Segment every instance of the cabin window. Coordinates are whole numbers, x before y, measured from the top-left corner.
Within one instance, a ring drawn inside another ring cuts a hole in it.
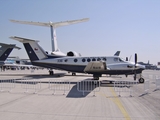
[[[84,58],[83,57],[82,62],[85,62],[87,60]]]
[[[77,62],[79,60],[75,59],[74,58],[74,62]]]
[[[95,57],[94,59],[93,57],[92,61],[96,61]]]
[[[89,58],[88,57],[87,62],[90,62],[92,60]]]
[[[67,59],[63,60],[66,62],[69,60]]]
[[[100,61],[102,59],[98,58],[97,57],[97,61]]]
[[[57,62],[63,62],[63,59],[58,59]]]
[[[118,62],[118,58],[114,58],[114,61],[117,62]]]

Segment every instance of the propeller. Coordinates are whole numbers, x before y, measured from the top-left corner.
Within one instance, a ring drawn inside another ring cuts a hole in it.
[[[135,53],[135,62],[134,73],[134,80],[136,80],[136,70],[135,69],[137,66],[136,67],[137,61],[137,53]]]
[[[126,57],[126,61],[128,61],[128,57]]]

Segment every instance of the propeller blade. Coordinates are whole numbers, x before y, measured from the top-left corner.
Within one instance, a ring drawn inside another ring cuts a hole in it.
[[[128,61],[128,57],[126,57],[126,61]]]
[[[137,53],[135,53],[135,67],[136,69],[137,59]],[[134,80],[136,80],[136,70],[135,68],[134,76]]]
[[[135,66],[137,63],[137,54],[135,52]]]

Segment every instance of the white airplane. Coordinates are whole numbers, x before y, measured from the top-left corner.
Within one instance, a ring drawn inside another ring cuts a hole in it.
[[[58,47],[57,42],[56,31],[55,29],[59,27],[68,25],[75,24],[88,21],[90,19],[88,18],[82,18],[84,19],[72,20],[67,21],[55,22],[54,23],[52,22],[47,23],[41,22],[25,21],[11,20],[9,21],[16,23],[24,24],[33,25],[39,26],[50,27],[51,31],[51,39],[52,49],[51,53],[50,51],[45,52],[48,54],[54,55],[67,56],[81,56],[80,54],[74,51],[70,51],[66,53],[68,54],[66,54],[60,51],[60,49]]]
[[[22,42],[31,61],[33,65],[44,67],[50,67],[54,69],[55,68],[72,72],[76,72],[83,73],[93,74],[94,79],[97,80],[103,75],[101,74],[117,75],[121,75],[123,74],[127,76],[127,75],[131,75],[134,74],[136,78],[136,74],[141,74],[142,72],[145,68],[143,65],[137,64],[137,55],[135,55],[135,62],[126,61],[121,58],[118,56],[107,56],[87,57],[79,57],[75,56],[73,57],[65,56],[67,57],[60,56],[54,55],[56,56],[51,56],[45,53],[45,52],[39,45],[37,40],[33,40],[14,36],[9,38]],[[144,78],[141,76],[139,80],[140,84],[144,82]]]

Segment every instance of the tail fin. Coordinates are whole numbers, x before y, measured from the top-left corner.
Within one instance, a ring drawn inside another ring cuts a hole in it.
[[[120,52],[121,51],[117,51],[114,55],[115,56],[119,56]]]
[[[24,38],[13,36],[14,37],[10,37],[10,38],[18,41],[23,43],[24,46],[29,57],[31,61],[39,60],[43,59],[48,58],[48,57],[44,50],[40,47],[38,43],[40,41],[35,40],[31,40],[31,39]]]
[[[0,50],[0,61],[3,62],[5,61],[13,49],[14,48],[20,49],[18,46],[17,48],[15,44],[8,44],[0,43],[0,47],[1,45]]]

